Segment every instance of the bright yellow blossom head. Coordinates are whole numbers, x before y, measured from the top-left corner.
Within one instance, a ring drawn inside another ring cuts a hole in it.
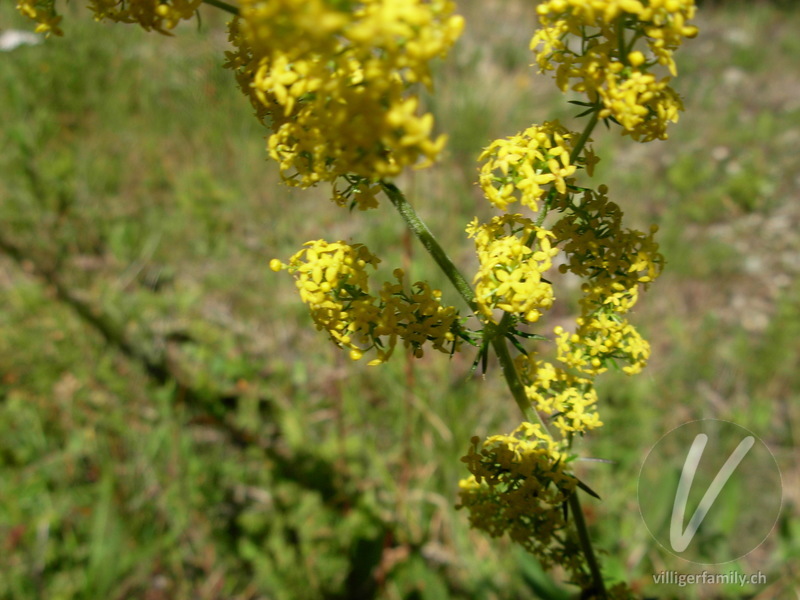
[[[582,372],[594,375],[605,372],[611,363],[624,365],[621,369],[628,374],[634,374],[640,372],[646,364],[650,354],[650,344],[643,339],[633,325],[613,312],[599,311],[588,316],[577,318],[577,330],[572,334],[559,326],[555,328],[558,361]]]
[[[541,71],[553,71],[559,88],[565,91],[569,88],[586,94],[590,102],[600,104],[600,118],[613,120],[621,125],[624,133],[636,140],[645,142],[666,137],[666,124],[678,121],[678,113],[684,109],[679,97],[669,85],[670,77],[659,77],[649,71],[660,64],[674,77],[677,73],[673,53],[685,39],[697,35],[697,28],[687,23],[694,17],[696,8],[693,0],[547,0],[536,8],[541,27],[532,38],[531,45]],[[567,43],[570,35],[579,38],[579,43]]]
[[[554,299],[552,284],[542,275],[552,267],[552,260],[559,250],[552,245],[553,233],[536,226],[531,220],[519,215],[504,215],[480,225],[476,218],[467,229],[469,236],[475,239],[476,249],[481,266],[474,278],[477,304],[485,317],[491,318],[495,308],[513,314],[531,323],[537,321],[544,312],[552,306]]]
[[[268,143],[270,156],[278,162],[285,182],[305,187],[351,175],[373,182],[398,175],[406,167],[432,162],[443,148],[445,137],[433,135],[433,117],[429,114],[419,115],[419,100],[408,89],[413,83],[431,84],[429,61],[445,54],[460,34],[464,21],[453,14],[453,2],[412,0],[368,0],[340,3],[311,0],[242,0],[241,17],[231,24],[230,38],[236,50],[228,54],[227,66],[235,70],[241,90],[249,96],[259,116],[273,130]]]
[[[597,412],[597,393],[591,379],[577,376],[562,368],[545,361],[536,360],[534,353],[527,355],[520,355],[516,361],[518,372],[525,386],[526,393],[536,410],[549,417],[564,439],[576,434],[582,434],[603,425]]]
[[[52,34],[58,36],[64,35],[59,26],[62,18],[57,12],[55,8],[55,0],[19,0],[16,7],[21,14],[37,22],[36,33],[45,33],[47,37]]]
[[[511,539],[520,544],[539,558],[545,566],[550,566],[559,552],[559,540],[564,540],[566,524],[562,505],[570,494],[574,492],[577,480],[567,472],[565,458],[559,446],[537,424],[523,423],[509,435],[492,435],[482,442],[477,436],[473,438],[467,455],[462,459],[473,476],[460,482],[460,507],[469,510],[471,526],[485,530],[494,538],[508,533]]]
[[[510,138],[497,140],[484,150],[479,159],[484,162],[481,168],[479,182],[488,200],[499,209],[506,210],[510,204],[518,201],[532,211],[539,211],[539,200],[549,185],[553,184],[559,193],[565,194],[578,165],[572,163],[570,156],[578,135],[570,132],[555,120],[539,126],[535,125]]]
[[[368,363],[375,366],[389,359],[399,339],[418,357],[423,356],[423,346],[430,341],[435,350],[452,353],[460,343],[459,330],[460,324],[457,309],[440,304],[441,292],[433,289],[425,282],[416,282],[409,292],[404,284],[405,273],[399,268],[394,271],[395,283],[385,283],[376,297],[370,291],[368,267],[375,268],[380,261],[362,244],[350,245],[342,241],[331,243],[321,240],[309,242],[284,265],[279,259],[272,259],[269,266],[274,271],[287,270],[294,275],[301,300],[308,305],[312,317],[318,329],[327,331],[331,338],[338,346],[349,349],[351,358],[358,361],[367,351],[374,350],[377,357]]]

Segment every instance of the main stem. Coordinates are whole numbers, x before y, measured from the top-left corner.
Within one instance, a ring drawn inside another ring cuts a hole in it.
[[[594,553],[582,510],[577,490],[575,490],[569,497],[567,501],[572,512],[575,525],[579,540],[587,562],[594,585],[594,591],[598,593],[601,599],[607,598],[607,593],[599,564]]]
[[[573,164],[579,156],[593,131],[599,120],[599,113],[600,109],[598,106],[594,111],[586,126],[576,142],[570,154],[570,163]]]
[[[529,422],[537,420],[544,430],[547,431],[546,424],[537,411],[533,410],[529,399],[517,372],[516,367],[509,351],[504,334],[506,326],[510,324],[510,319],[506,319],[507,313],[498,325],[488,324],[486,330],[495,329],[491,334],[491,342],[507,384],[512,395],[525,420]]]
[[[400,190],[394,184],[387,182],[381,182],[381,186],[409,228],[417,237],[437,264],[442,270],[471,309],[476,313],[478,309],[473,290],[463,275],[447,255],[429,229],[419,216]]]
[[[419,239],[473,311],[477,311],[474,292],[463,275],[444,251],[427,226],[422,220],[400,190],[394,184],[383,182],[382,187],[410,229]],[[484,335],[491,343],[499,360],[505,379],[515,401],[526,420],[533,420],[531,413],[535,414],[540,423],[545,426],[537,413],[533,412],[523,386],[520,380],[506,344],[504,335],[511,323],[511,315],[506,313],[499,324],[490,323],[486,324]]]

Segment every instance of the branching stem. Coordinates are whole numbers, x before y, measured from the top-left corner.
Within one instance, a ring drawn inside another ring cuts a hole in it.
[[[599,107],[593,111],[590,119],[577,141],[570,154],[570,164],[574,164],[575,160],[578,158],[599,120]]]
[[[203,3],[213,6],[231,14],[235,16],[239,16],[240,12],[237,7],[221,0],[203,0]]]
[[[498,325],[489,324],[486,329],[492,336],[491,341],[507,384],[516,403],[526,421],[531,423],[535,420],[547,431],[546,425],[537,411],[533,410],[517,371],[513,359],[510,354],[504,334],[505,326],[510,320],[504,317]]]
[[[477,313],[474,291],[463,275],[447,255],[429,229],[419,216],[400,190],[393,183],[382,181],[381,186],[409,228],[413,232],[471,309]]]

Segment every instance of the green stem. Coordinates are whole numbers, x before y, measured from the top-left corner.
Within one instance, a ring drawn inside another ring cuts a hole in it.
[[[447,255],[426,225],[417,214],[413,207],[398,188],[393,183],[382,181],[381,186],[409,228],[413,232],[465,301],[475,313],[478,309],[474,293],[470,285],[452,261]]]
[[[551,204],[556,192],[554,185],[548,193],[546,200],[542,204],[537,218],[535,222],[536,227],[542,227],[543,223],[546,218],[549,211],[549,207]],[[536,239],[536,232],[532,232],[528,239],[525,241],[525,245],[529,247],[533,244]]]
[[[487,324],[485,332],[491,335],[491,344],[494,349],[507,384],[517,405],[526,421],[531,422],[536,419],[546,431],[546,426],[537,411],[533,410],[508,349],[503,326],[506,320],[504,316],[499,325]]]
[[[586,559],[594,584],[593,591],[599,594],[599,599],[604,600],[608,597],[599,565],[593,550],[591,541],[581,507],[577,489],[568,498],[569,507],[572,512],[574,521],[580,544]]]
[[[204,3],[213,6],[229,13],[235,16],[239,16],[240,12],[238,8],[222,0],[203,0]]]
[[[599,120],[599,106],[592,114],[591,118],[578,139],[570,154],[570,164],[574,164],[576,160],[582,151],[592,132]]]
[[[382,181],[381,186],[410,229],[414,233],[473,311],[478,312],[474,292],[464,277],[444,251],[428,228],[399,189],[392,183]],[[533,420],[532,413],[536,415],[536,419],[546,428],[538,414],[532,410],[523,385],[520,380],[506,344],[505,333],[511,323],[512,315],[507,312],[498,324],[486,323],[484,335],[490,340],[498,358],[505,378],[513,397],[524,417],[529,422]]]
[[[393,183],[381,182],[382,187],[410,229],[414,233],[473,311],[477,312],[477,306],[472,288],[444,251],[428,228],[399,189]],[[505,332],[510,325],[512,316],[507,312],[499,324],[487,323],[484,334],[491,342],[499,361],[505,378],[513,397],[524,417],[529,422],[533,420],[532,413],[536,415],[536,419],[546,428],[538,414],[532,410],[523,385],[519,378],[512,358],[509,353],[505,338]]]
[[[511,321],[511,315],[506,313],[499,325],[488,324],[485,331],[492,336],[491,342],[496,354],[508,386],[517,405],[527,422],[533,422],[532,415],[535,415],[536,419],[545,432],[549,434],[546,424],[537,411],[532,408],[513,361],[509,353],[504,335],[505,329]],[[580,544],[592,577],[594,590],[600,594],[599,599],[605,600],[606,596],[605,586],[599,564],[596,558],[581,507],[577,491],[568,498]]]
[[[624,13],[619,16],[618,23],[618,28],[617,37],[619,57],[620,60],[624,65],[629,66],[626,51],[624,35],[625,15]]]

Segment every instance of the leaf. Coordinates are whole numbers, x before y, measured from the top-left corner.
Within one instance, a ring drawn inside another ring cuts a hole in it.
[[[515,330],[513,333],[514,335],[528,339],[538,340],[545,341],[549,341],[548,337],[537,334],[531,333]]]
[[[512,332],[507,332],[506,336],[511,342],[514,347],[522,354],[526,356],[529,355],[527,351],[522,345]]]
[[[603,499],[587,485],[580,480],[578,480],[577,486],[585,492],[591,496],[599,500]]]

